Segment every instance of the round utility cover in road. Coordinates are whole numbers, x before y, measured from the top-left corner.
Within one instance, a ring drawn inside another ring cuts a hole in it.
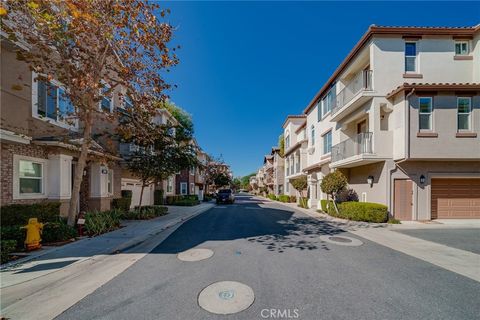
[[[198,305],[209,312],[216,314],[232,314],[237,313],[246,309],[254,302],[254,292],[249,286],[235,281],[220,281],[212,284],[203,289],[198,296]]]
[[[212,250],[203,248],[197,248],[195,249],[190,249],[186,251],[179,253],[178,252],[177,258],[180,260],[190,262],[199,261],[210,258],[214,253]]]
[[[338,245],[349,246],[360,246],[364,243],[363,242],[357,239],[350,237],[346,236],[332,235],[322,235],[321,237],[320,235],[320,240],[330,243]]]

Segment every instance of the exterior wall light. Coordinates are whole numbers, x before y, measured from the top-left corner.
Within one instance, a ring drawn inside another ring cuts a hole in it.
[[[426,177],[422,174],[420,177],[420,184],[423,184],[421,185],[425,184],[426,180]]]
[[[373,186],[374,178],[373,176],[368,176],[367,181],[367,182],[370,186],[371,187]]]

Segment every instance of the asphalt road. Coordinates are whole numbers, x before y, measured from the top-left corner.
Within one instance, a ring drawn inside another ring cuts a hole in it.
[[[275,318],[265,309],[288,310],[290,318],[319,320],[324,319],[477,319],[480,312],[480,283],[395,251],[344,232],[330,225],[273,203],[262,209],[257,202],[248,197],[239,197],[235,204],[218,206],[185,223],[149,254],[124,272],[62,314],[57,319],[170,319],[288,319],[286,312]],[[251,287],[255,294],[255,301],[249,308],[241,312],[227,316],[211,314],[198,306],[197,299],[202,289],[215,282],[225,280],[238,281]],[[214,251],[212,258],[195,262],[185,262],[177,259],[176,254],[193,247],[210,249]],[[351,247],[322,242],[318,237],[323,234],[344,235],[356,238],[364,242],[363,246]]]

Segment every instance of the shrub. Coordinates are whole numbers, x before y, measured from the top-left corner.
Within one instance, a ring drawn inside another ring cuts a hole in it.
[[[146,220],[155,218],[161,216],[166,215],[168,212],[168,208],[163,206],[158,206],[154,205],[152,206],[148,206],[136,207],[135,210],[130,211],[122,214],[121,218],[127,220]]]
[[[387,222],[387,223],[392,224],[401,224],[401,221],[392,217],[389,217],[388,221]]]
[[[336,195],[336,199],[337,203],[346,202],[350,202],[354,201],[358,202],[359,198],[358,199],[358,195],[355,190],[351,189],[343,189]]]
[[[166,199],[166,205],[185,206],[192,206],[198,204],[199,204],[198,196],[196,195],[177,195],[173,196],[167,196]]]
[[[292,195],[291,194],[289,201],[291,203],[296,203],[297,201],[296,196]]]
[[[268,194],[267,197],[271,200],[277,200],[277,197],[273,194]]]
[[[76,229],[68,225],[64,221],[60,222],[53,222],[49,223],[44,226],[41,238],[43,243],[57,242],[64,241],[74,238],[78,235]]]
[[[121,197],[123,198],[119,198],[113,199],[111,205],[112,205],[112,209],[117,209],[125,212],[130,210],[131,202],[132,198],[130,197]]]
[[[357,221],[373,222],[378,223],[385,223],[388,219],[388,210],[386,206],[381,204],[364,202],[343,202],[338,205],[339,214],[336,212],[334,208],[331,208],[328,213],[333,216],[346,219]]]
[[[298,206],[302,208],[304,208],[308,209],[308,198],[304,197],[300,197],[299,200]]]
[[[117,210],[113,209],[108,211],[100,212],[96,211],[90,212],[85,213],[85,228],[87,233],[91,236],[99,235],[119,228],[120,224],[120,219],[121,213]]]
[[[10,257],[10,253],[14,252],[17,246],[17,241],[13,240],[3,240],[3,238],[0,242],[1,259],[1,263],[5,263],[5,262],[9,261]]]
[[[21,225],[17,225],[13,226],[2,226],[0,229],[0,236],[1,240],[15,240],[18,247],[20,250],[23,246],[24,242],[26,238],[26,229],[21,229]]]
[[[331,204],[332,200],[328,200],[324,199],[322,200],[320,200],[321,208],[321,209],[323,212],[327,212],[328,208],[327,208],[330,201]]]
[[[34,204],[15,204],[3,206],[2,205],[1,210],[0,220],[2,226],[25,225],[27,224],[29,219],[34,217],[38,218],[38,221],[43,223],[48,222],[52,222],[59,221],[60,213],[60,202],[54,202],[47,201]]]
[[[278,201],[285,203],[291,202],[290,201],[290,197],[287,195],[279,195],[278,197]]]

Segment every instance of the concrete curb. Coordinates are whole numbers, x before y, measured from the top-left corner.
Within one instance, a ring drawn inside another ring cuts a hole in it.
[[[113,254],[123,252],[132,248],[142,243],[152,236],[159,234],[167,229],[172,227],[179,223],[183,222],[192,218],[210,209],[215,206],[213,203],[208,203],[210,205],[198,210],[193,212],[191,216],[178,219],[175,220],[165,226],[160,226],[157,228],[152,229],[149,233],[134,238],[118,246],[113,249],[105,253],[107,254]],[[26,257],[15,260],[4,264],[0,266],[0,272],[16,266],[55,252],[65,248],[71,245],[76,244],[82,241],[87,241],[91,237],[86,237],[67,244],[40,252],[37,254],[33,254]]]
[[[210,206],[207,206],[194,212],[189,216],[174,220],[170,223],[166,225],[160,226],[149,231],[149,233],[136,237],[128,241],[121,244],[108,252],[108,254],[116,254],[124,252],[133,248],[139,245],[144,242],[151,237],[157,235],[162,232],[176,225],[187,221],[211,209],[215,205],[211,204]]]

